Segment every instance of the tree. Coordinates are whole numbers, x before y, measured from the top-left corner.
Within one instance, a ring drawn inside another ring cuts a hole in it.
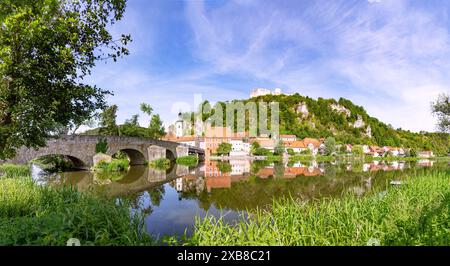
[[[141,111],[149,116],[151,116],[153,111],[153,109],[150,105],[145,103],[141,103],[140,107]]]
[[[353,154],[358,156],[362,156],[364,155],[364,151],[362,146],[360,145],[356,145],[352,147],[352,152]]]
[[[432,103],[432,113],[437,116],[438,120],[438,128],[443,132],[449,132],[450,134],[450,95],[448,94],[440,94],[438,97],[437,101]]]
[[[232,145],[229,143],[224,142],[220,143],[218,147],[216,152],[218,153],[216,154],[223,155],[228,154],[230,153],[232,149]]]
[[[0,159],[13,156],[16,149],[22,146],[31,147],[44,147],[47,140],[55,135],[55,131],[63,126],[72,128],[86,120],[96,111],[105,107],[105,97],[110,92],[91,85],[83,84],[82,79],[88,75],[98,60],[116,59],[129,53],[125,46],[131,40],[130,36],[123,35],[115,41],[108,31],[111,25],[122,18],[126,4],[126,0],[37,0],[31,1],[1,0],[0,5],[0,143]]]
[[[232,167],[230,163],[226,161],[219,161],[217,164],[217,166],[219,170],[222,174],[224,174],[228,173],[232,171]]]
[[[412,147],[409,151],[409,156],[412,157],[417,157],[418,155],[417,150],[413,148]]]
[[[134,115],[129,119],[125,120],[125,124],[127,124],[133,126],[138,127],[140,126],[138,120],[140,115],[136,114]]]
[[[145,137],[145,133],[140,126],[138,121],[139,115],[135,114],[130,119],[126,119],[123,125],[119,126],[120,135],[126,136],[137,137]]]
[[[159,114],[152,116],[149,127],[149,137],[155,139],[159,139],[165,135],[165,129],[163,125],[162,121],[159,115]]]
[[[288,148],[287,151],[288,154],[292,156],[296,154],[295,153],[293,149],[292,148]]]
[[[339,150],[340,154],[346,154],[347,152],[347,146],[343,144],[339,147]]]
[[[99,139],[96,145],[96,153],[106,153],[108,149],[108,143],[106,138],[104,137]]]
[[[274,150],[274,154],[278,155],[282,155],[285,151],[285,147],[282,141],[279,141],[276,146]]]
[[[252,143],[251,146],[251,154],[256,155],[257,150],[260,149],[261,145],[260,147],[260,144],[256,141]]]
[[[334,138],[332,137],[327,137],[324,143],[325,149],[325,154],[327,155],[331,155],[335,152],[336,148],[336,142]]]
[[[119,135],[119,128],[116,123],[117,113],[118,108],[117,105],[113,105],[104,109],[102,113],[100,115],[100,127],[101,125],[100,134],[103,135],[113,135],[111,136]]]

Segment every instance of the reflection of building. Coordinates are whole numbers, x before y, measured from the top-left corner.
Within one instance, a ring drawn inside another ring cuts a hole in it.
[[[433,152],[431,151],[422,151],[418,153],[418,156],[422,158],[429,158],[434,156]]]
[[[178,192],[183,191],[183,178],[179,177],[181,178],[177,178],[175,184],[176,182],[176,189]]]
[[[197,194],[199,194],[204,190],[205,186],[205,181],[203,176],[199,176],[191,174],[175,179],[175,186],[177,191],[180,192],[185,192],[195,190]]]
[[[205,172],[204,170],[205,176],[206,177],[224,176],[228,176],[231,174],[229,173],[222,173],[219,168],[219,165],[217,164],[221,163],[221,162],[213,160],[206,160],[204,165],[205,167]]]
[[[429,167],[433,166],[433,164],[434,162],[430,160],[424,159],[426,160],[419,160],[418,163],[419,166]]]
[[[211,189],[214,188],[230,188],[231,186],[231,177],[229,176],[217,176],[213,177],[210,177],[205,179],[206,187],[208,192],[211,192]]]
[[[243,175],[250,172],[250,166],[251,164],[249,160],[230,160],[231,169],[231,175],[235,176],[238,175]]]

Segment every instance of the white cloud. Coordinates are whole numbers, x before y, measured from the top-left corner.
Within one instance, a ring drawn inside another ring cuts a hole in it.
[[[196,37],[194,55],[213,65],[215,70],[225,73],[241,72],[286,88],[290,91],[298,90],[299,93],[317,97],[344,97],[355,100],[357,104],[364,105],[371,115],[395,126],[415,130],[434,130],[435,119],[430,114],[429,105],[439,92],[449,92],[450,80],[448,76],[450,66],[446,58],[450,57],[450,38],[446,21],[436,14],[439,10],[413,8],[405,1],[368,1],[378,5],[350,5],[345,2],[337,2],[315,3],[310,6],[300,7],[294,12],[290,8],[279,5],[260,4],[257,9],[231,2],[215,8],[207,7],[201,1],[187,2],[186,15]]]

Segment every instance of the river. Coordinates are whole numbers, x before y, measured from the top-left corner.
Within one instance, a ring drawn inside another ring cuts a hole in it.
[[[71,185],[82,191],[93,190],[97,193],[103,193],[109,197],[130,200],[133,204],[133,211],[143,212],[145,216],[145,226],[148,233],[158,237],[166,235],[181,235],[186,231],[189,236],[192,232],[196,217],[203,217],[208,214],[218,217],[222,216],[225,222],[232,223],[249,210],[257,208],[268,208],[274,198],[290,196],[302,201],[327,197],[339,197],[346,193],[355,193],[359,197],[376,188],[382,191],[393,185],[391,181],[399,182],[409,175],[420,172],[425,173],[433,168],[448,167],[448,163],[438,163],[426,160],[415,162],[380,162],[347,164],[313,162],[306,164],[297,163],[293,164],[250,162],[245,159],[220,163],[213,161],[208,161],[198,167],[190,168],[186,166],[174,165],[167,171],[157,170],[142,166],[133,166],[116,181],[100,178],[88,171],[65,172],[58,174],[47,174],[36,165],[32,166],[33,177],[40,183],[52,186]]]

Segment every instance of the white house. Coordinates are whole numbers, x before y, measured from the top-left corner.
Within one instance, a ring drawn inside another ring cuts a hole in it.
[[[422,151],[418,153],[418,156],[422,158],[427,158],[434,157],[433,151]]]
[[[371,150],[369,146],[367,145],[363,145],[362,147],[364,155],[365,154],[367,154],[371,152]]]
[[[292,141],[292,142],[297,140],[297,139],[296,135],[281,135],[280,134],[279,139],[284,142],[285,141]]]

